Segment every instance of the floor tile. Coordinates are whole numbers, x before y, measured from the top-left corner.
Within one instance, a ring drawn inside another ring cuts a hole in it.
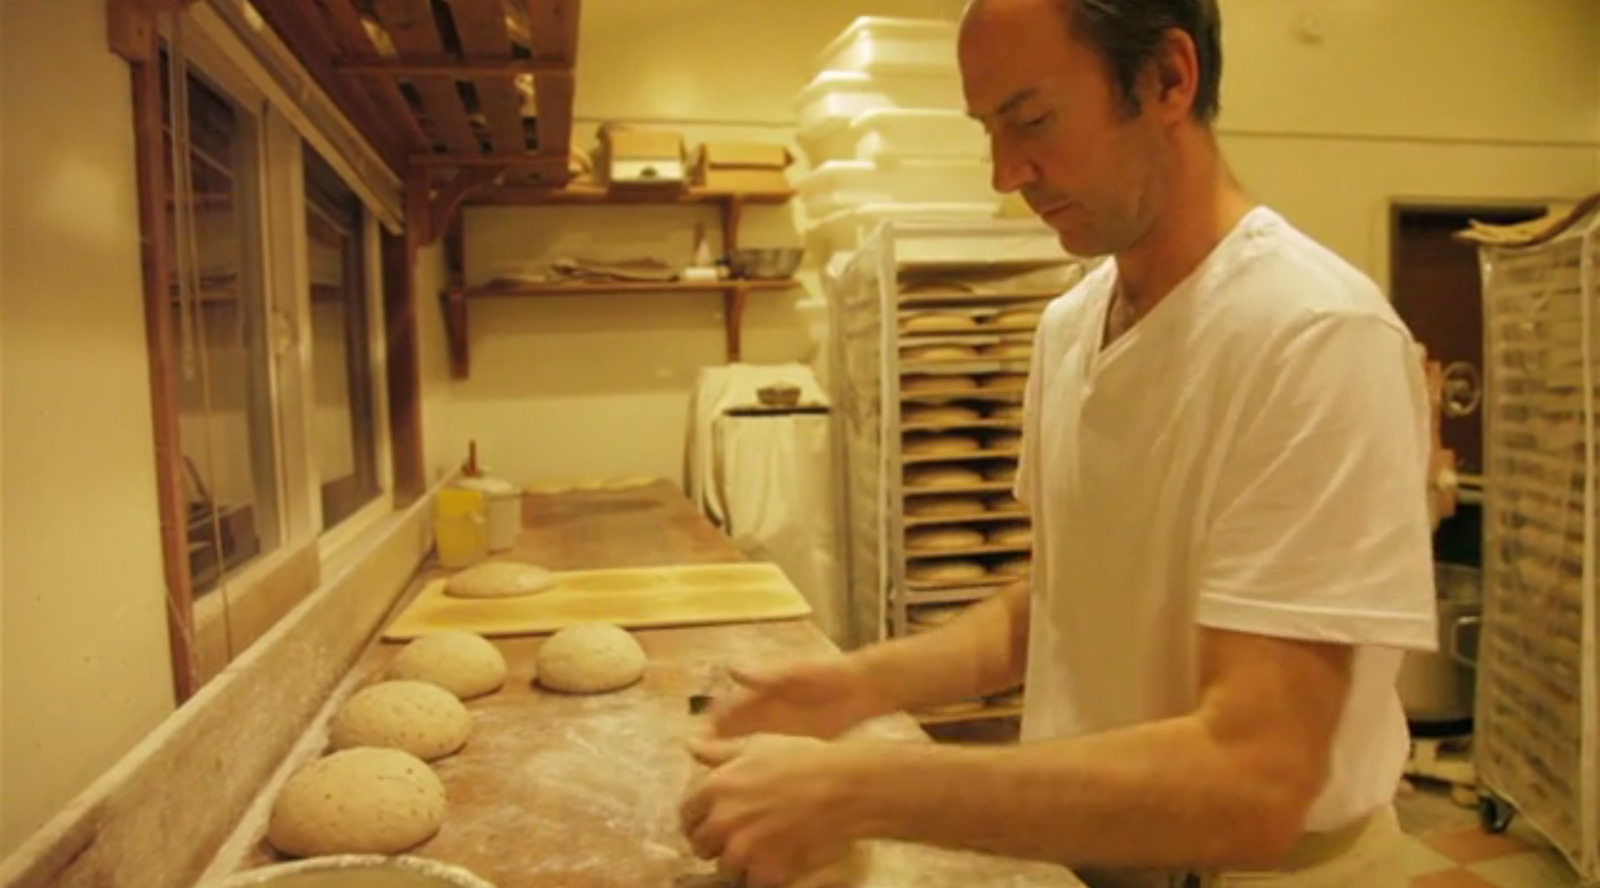
[[[1539,852],[1522,854],[1471,864],[1470,870],[1480,875],[1499,888],[1575,888],[1578,884],[1576,874],[1561,856],[1551,848]]]
[[[1480,827],[1468,827],[1463,829],[1428,834],[1418,837],[1427,845],[1457,863],[1470,864],[1528,852],[1535,850],[1514,835],[1485,833]]]
[[[1453,868],[1413,877],[1410,888],[1501,888],[1470,870],[1460,868]]]
[[[1458,868],[1458,863],[1445,856],[1413,836],[1405,836],[1401,841],[1408,875],[1415,876],[1444,869]]]

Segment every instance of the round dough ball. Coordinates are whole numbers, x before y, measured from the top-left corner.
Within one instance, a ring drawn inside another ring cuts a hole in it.
[[[982,512],[985,508],[983,502],[976,497],[964,496],[928,496],[909,499],[906,504],[905,511],[908,516],[925,517],[967,515]]]
[[[987,533],[987,542],[992,545],[1031,545],[1032,541],[1031,525],[1024,523],[1016,522],[997,525]]]
[[[904,453],[916,455],[969,453],[981,450],[981,443],[972,436],[915,434],[904,436],[902,448]]]
[[[268,841],[283,854],[300,857],[355,853],[395,854],[411,849],[436,833],[444,820],[446,796],[444,786],[427,764],[406,752],[393,749],[357,748],[336,752],[301,769],[288,780],[271,810],[267,834]]]
[[[936,527],[915,529],[906,532],[906,545],[908,549],[925,551],[930,550],[959,549],[977,547],[984,545],[985,539],[983,532],[967,527]]]
[[[392,659],[384,675],[389,679],[424,681],[440,686],[463,701],[495,691],[503,685],[507,674],[507,664],[499,650],[485,638],[474,633],[461,631],[447,631],[420,637],[410,643]]]
[[[930,583],[949,583],[982,580],[989,574],[983,563],[962,559],[948,559],[907,565],[907,576],[911,581]]]
[[[539,684],[551,690],[567,693],[584,694],[614,691],[630,686],[642,677],[647,658],[637,641],[626,631],[614,625],[601,623],[587,623],[568,626],[554,633],[539,649],[536,660]]]
[[[983,482],[983,476],[975,470],[958,466],[938,465],[908,467],[905,472],[905,481],[908,486],[917,487],[947,487],[979,484]]]
[[[418,681],[401,680],[381,682],[366,688],[352,696],[332,718],[329,728],[330,747],[337,750],[359,747],[379,747],[400,749],[426,761],[438,759],[458,751],[466,743],[472,727],[471,716],[463,704],[451,693],[436,685]]]
[[[951,312],[920,312],[903,320],[899,326],[903,332],[929,332],[959,330],[969,330],[977,326],[977,320],[971,315]]]
[[[978,411],[970,407],[959,405],[907,405],[901,409],[901,419],[904,424],[949,424],[978,421],[982,418]]]
[[[941,343],[908,347],[902,350],[902,359],[908,361],[954,361],[971,360],[978,357],[978,352],[973,346]]]
[[[987,390],[1006,391],[1025,390],[1027,382],[1027,373],[1011,373],[1003,372],[984,375],[979,381],[980,387]]]
[[[457,573],[447,582],[444,591],[446,595],[463,598],[486,599],[517,597],[546,591],[555,585],[555,578],[549,571],[533,565],[502,561],[491,561],[475,565]]]
[[[925,374],[905,375],[901,381],[901,391],[914,393],[919,392],[937,392],[970,391],[978,388],[978,384],[972,377],[963,375]]]

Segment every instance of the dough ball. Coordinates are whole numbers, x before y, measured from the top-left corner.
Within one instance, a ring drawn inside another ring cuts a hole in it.
[[[947,559],[943,560],[918,563],[907,566],[907,578],[913,581],[928,583],[949,583],[979,581],[987,578],[988,572],[982,562],[960,559]]]
[[[901,421],[906,424],[948,424],[979,421],[981,417],[978,411],[973,408],[959,405],[907,405],[901,409]]]
[[[987,538],[988,543],[995,545],[1013,546],[1018,545],[1031,545],[1032,539],[1031,525],[1024,523],[1016,522],[997,525],[988,531]]]
[[[938,465],[908,467],[905,472],[905,481],[908,486],[917,487],[953,487],[979,484],[983,483],[983,476],[975,470],[958,466]]]
[[[918,551],[960,549],[984,546],[985,538],[982,532],[972,528],[957,526],[913,529],[906,532],[906,544],[908,549]]]
[[[438,831],[444,817],[446,796],[443,784],[426,763],[407,753],[396,749],[358,748],[336,752],[301,769],[288,780],[271,810],[267,838],[283,854],[300,857],[350,853],[396,854],[417,846]]]
[[[1023,511],[1023,506],[1012,493],[1005,493],[986,498],[984,505],[987,510],[995,512],[1006,512]]]
[[[977,326],[977,320],[971,315],[952,312],[930,312],[917,313],[903,320],[900,326],[901,330],[907,332],[928,332],[958,330],[968,330]]]
[[[1028,308],[1002,310],[989,317],[987,323],[992,326],[1017,327],[1035,327],[1041,319],[1043,313],[1042,309]]]
[[[977,350],[973,346],[954,344],[931,344],[908,347],[902,350],[902,359],[908,361],[955,361],[970,360],[979,356]]]
[[[1022,359],[1031,358],[1032,352],[1032,345],[1028,342],[1001,342],[984,346],[981,350],[982,356],[1006,359]]]
[[[914,434],[904,436],[902,448],[904,453],[915,455],[971,453],[981,449],[981,443],[975,438],[970,436],[954,435]]]
[[[546,591],[555,585],[555,578],[549,571],[533,565],[502,561],[490,561],[473,566],[461,571],[450,578],[445,587],[445,594],[455,597],[481,599],[517,597]]]
[[[1022,436],[1021,432],[1006,431],[991,433],[984,438],[984,447],[989,450],[1010,451],[1020,450],[1022,446]]]
[[[904,509],[908,516],[927,517],[962,515],[981,513],[984,509],[984,503],[976,497],[964,496],[919,496],[908,500]]]
[[[978,386],[976,381],[971,376],[936,374],[915,374],[903,377],[901,381],[901,391],[910,393],[927,392],[946,392],[975,390]]]
[[[472,726],[471,717],[464,705],[451,693],[436,685],[418,681],[401,680],[381,682],[366,688],[352,696],[332,718],[329,729],[331,748],[338,750],[359,747],[382,747],[399,749],[426,761],[432,761],[458,751],[466,742]]]
[[[1028,575],[1031,565],[1031,558],[1027,555],[1017,555],[996,560],[990,569],[994,574],[1007,577],[1022,577]]]
[[[982,389],[1000,391],[1018,391],[1026,389],[1027,373],[1014,373],[1003,372],[984,375],[979,382]]]
[[[647,658],[637,641],[626,631],[612,624],[588,623],[568,626],[554,633],[539,649],[536,660],[539,683],[550,690],[567,693],[586,694],[618,690],[632,685],[642,677]]]
[[[390,663],[384,677],[390,679],[423,681],[440,686],[463,701],[492,692],[504,685],[508,666],[502,654],[491,642],[478,634],[461,631],[447,631],[421,637],[408,644]]]

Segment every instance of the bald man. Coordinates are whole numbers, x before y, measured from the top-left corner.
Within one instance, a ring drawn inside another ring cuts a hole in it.
[[[979,0],[964,13],[958,51],[968,109],[990,134],[995,189],[1020,194],[1073,254],[1111,258],[1048,308],[1035,341],[1016,494],[1032,512],[1035,546],[1031,582],[1004,591],[945,628],[826,659],[737,674],[742,688],[721,706],[693,753],[712,769],[683,801],[683,823],[696,851],[756,888],[775,888],[865,838],[904,840],[1064,863],[1097,888],[1248,885],[1254,888],[1403,888],[1392,798],[1407,754],[1408,734],[1395,686],[1404,651],[1435,646],[1430,522],[1423,493],[1429,450],[1428,400],[1410,335],[1371,280],[1247,196],[1230,173],[1214,135],[1222,64],[1219,14],[1214,0]],[[829,742],[854,725],[878,715],[999,692],[1027,680],[1022,743],[992,748]]]

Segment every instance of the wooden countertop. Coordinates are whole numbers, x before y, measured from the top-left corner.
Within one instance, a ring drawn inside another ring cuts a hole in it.
[[[501,888],[670,888],[686,877],[705,874],[711,865],[693,859],[678,829],[677,806],[695,768],[683,745],[692,724],[688,698],[723,687],[722,669],[731,662],[780,661],[830,652],[833,644],[808,620],[637,631],[650,662],[642,682],[619,693],[590,696],[563,696],[538,689],[531,681],[539,638],[497,639],[510,667],[504,688],[467,704],[474,717],[474,734],[462,752],[434,763],[449,798],[446,821],[437,835],[410,853],[466,867]],[[510,555],[559,570],[745,560],[731,542],[702,518],[672,485],[661,483],[628,489],[525,496],[523,535]],[[1081,884],[1063,869],[896,845],[889,869],[934,888],[1004,877],[1021,886],[1048,888]],[[343,697],[374,680],[401,645],[375,643],[365,653],[296,754],[307,760],[321,752],[327,716]],[[260,798],[234,841],[245,843],[240,869],[280,860],[261,837],[278,780]],[[926,736],[910,717],[897,716],[865,726],[863,733],[879,738],[925,741]]]

